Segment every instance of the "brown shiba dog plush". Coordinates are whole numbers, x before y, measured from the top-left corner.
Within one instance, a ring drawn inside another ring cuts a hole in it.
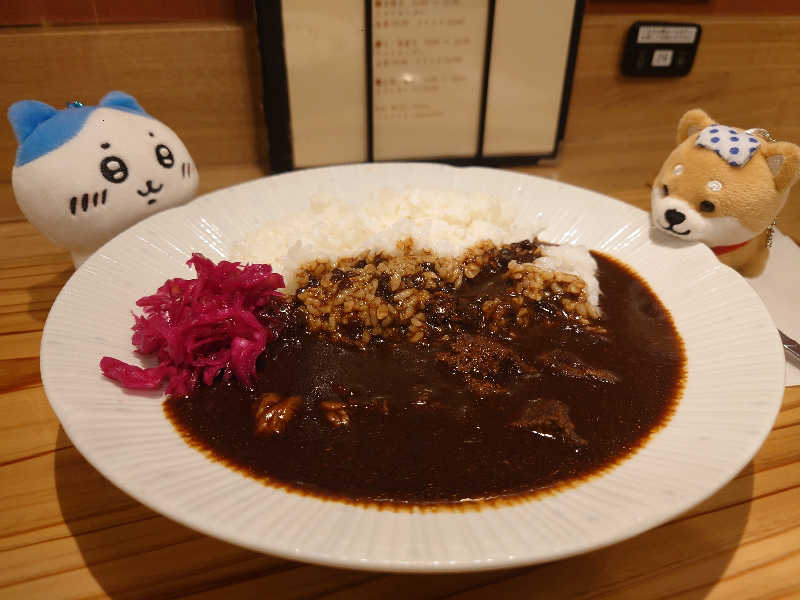
[[[684,114],[678,125],[677,146],[664,163],[652,186],[651,216],[655,227],[684,239],[700,241],[710,246],[721,261],[748,276],[761,272],[766,261],[771,230],[776,216],[784,206],[791,187],[800,176],[800,146],[787,142],[775,142],[764,129],[745,130],[718,124],[700,109],[693,109]]]

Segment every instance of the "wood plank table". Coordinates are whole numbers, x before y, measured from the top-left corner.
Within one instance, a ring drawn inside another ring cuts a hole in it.
[[[778,420],[761,450],[736,478],[706,502],[664,525],[617,545],[562,561],[515,570],[449,575],[404,575],[342,570],[291,562],[241,549],[187,529],[148,509],[114,487],[93,469],[72,446],[47,402],[39,375],[39,348],[43,325],[52,302],[73,271],[68,253],[48,242],[25,220],[11,220],[0,224],[0,598],[318,598],[553,598],[761,598],[800,597],[800,387],[786,388]],[[583,185],[646,208],[648,201],[647,176],[627,165],[627,170],[582,159],[580,146],[566,148],[562,166],[529,168],[525,171]],[[206,190],[259,176],[258,167],[219,169],[203,180]],[[800,204],[797,191],[778,222],[783,231],[800,239]],[[658,165],[664,157],[652,156],[649,165]]]

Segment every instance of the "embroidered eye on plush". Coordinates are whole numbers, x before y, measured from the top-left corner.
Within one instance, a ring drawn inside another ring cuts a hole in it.
[[[171,168],[174,164],[174,157],[170,149],[166,145],[162,144],[158,144],[155,148],[156,157],[159,163],[165,168]]]
[[[669,190],[667,185],[663,185],[662,188],[663,195],[664,197],[669,196]]]
[[[121,183],[127,179],[128,175],[128,170],[127,166],[123,160],[116,156],[109,156],[100,161],[100,171],[104,178],[110,182],[115,183]]]
[[[700,204],[700,210],[704,212],[713,212],[715,209],[715,205],[711,202],[707,200],[703,200]]]

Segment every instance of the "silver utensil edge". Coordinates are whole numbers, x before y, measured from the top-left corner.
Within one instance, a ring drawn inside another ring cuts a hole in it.
[[[782,331],[778,330],[781,340],[785,350],[789,355],[793,356],[795,360],[800,361],[800,343],[788,336],[784,333]]]

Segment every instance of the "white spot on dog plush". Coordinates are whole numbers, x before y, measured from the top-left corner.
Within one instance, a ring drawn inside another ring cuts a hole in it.
[[[715,123],[703,110],[695,109],[684,114],[678,126],[677,146],[667,158],[654,182],[651,198],[651,219],[657,229],[686,240],[699,241],[709,245],[721,261],[749,275],[760,271],[766,261],[768,230],[787,200],[790,189],[800,176],[800,146],[787,142],[773,142],[756,133]]]
[[[171,129],[145,112],[131,95],[120,92],[109,92],[95,107],[72,103],[61,111],[41,102],[29,100],[18,102],[10,107],[8,116],[19,142],[12,180],[17,203],[28,220],[53,242],[70,249],[76,267],[102,244],[134,223],[158,211],[184,203],[195,196],[198,183],[197,171],[185,145]]]

